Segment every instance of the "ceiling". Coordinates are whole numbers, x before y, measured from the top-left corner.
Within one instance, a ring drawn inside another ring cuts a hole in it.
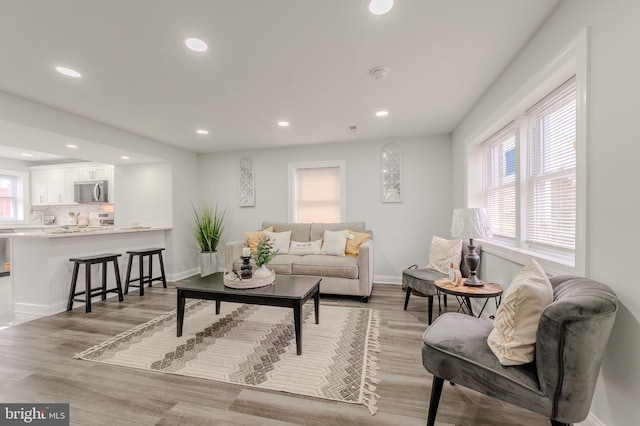
[[[450,133],[559,4],[559,0],[396,0],[391,12],[378,16],[368,13],[365,0],[135,0],[1,0],[0,5],[0,49],[3,64],[0,76],[0,90],[17,96],[140,135],[200,153]],[[190,36],[206,41],[210,48],[202,54],[188,50],[183,43]],[[82,78],[68,78],[54,71],[59,64],[80,71]],[[386,78],[375,80],[369,71],[378,65],[390,69]],[[378,110],[388,110],[388,117],[375,117]],[[282,119],[291,122],[289,128],[276,125]],[[196,129],[208,129],[209,135],[197,135]]]

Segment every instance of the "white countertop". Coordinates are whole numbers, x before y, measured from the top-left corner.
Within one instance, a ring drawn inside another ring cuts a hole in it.
[[[143,227],[115,228],[111,226],[107,227],[62,227],[58,225],[46,226],[42,228],[30,226],[23,226],[22,228],[30,229],[41,228],[37,230],[32,230],[21,232],[16,232],[9,234],[0,234],[2,237],[19,238],[44,238],[79,237],[109,235],[139,232],[161,231],[173,229],[170,227]],[[8,227],[7,229],[19,230],[21,228],[15,227]]]

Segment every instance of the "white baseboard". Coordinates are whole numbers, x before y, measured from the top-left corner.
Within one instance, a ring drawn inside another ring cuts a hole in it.
[[[199,268],[196,268],[198,267],[186,270],[171,274],[166,274],[166,279],[171,282],[173,282],[193,276],[199,274],[200,272]]]
[[[392,284],[401,285],[402,283],[401,277],[397,276],[376,275],[378,276],[374,276],[374,283],[387,284]]]
[[[603,422],[598,419],[592,412],[590,412],[587,418],[583,421],[579,423],[575,423],[574,426],[606,426]]]

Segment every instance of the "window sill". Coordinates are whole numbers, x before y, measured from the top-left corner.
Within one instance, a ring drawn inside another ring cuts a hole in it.
[[[573,265],[573,260],[561,256],[523,248],[516,247],[494,240],[475,240],[480,245],[483,253],[488,253],[524,266],[533,258],[537,261],[544,270],[550,275],[557,275],[564,274],[584,276],[584,271],[581,271]]]

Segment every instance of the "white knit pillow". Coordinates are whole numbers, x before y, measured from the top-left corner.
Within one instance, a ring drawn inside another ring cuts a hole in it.
[[[278,250],[278,254],[287,254],[289,251],[291,235],[291,231],[279,232],[278,233],[272,232],[264,231],[265,235],[269,237],[271,242],[273,245],[273,251]]]
[[[346,243],[348,238],[354,238],[348,231],[333,231],[325,230],[324,234],[324,238],[322,248],[322,254],[328,255],[341,256],[345,256]]]
[[[455,269],[459,270],[461,262],[462,244],[462,240],[449,240],[434,236],[432,238],[429,256],[429,263],[427,268],[435,270],[448,275],[450,266],[452,263]]]
[[[508,366],[525,364],[534,360],[538,325],[544,308],[553,301],[553,289],[550,282],[545,273],[538,263],[533,258],[530,263],[516,276],[507,290],[497,311],[494,323],[494,327],[487,339],[487,343],[502,365]]]

